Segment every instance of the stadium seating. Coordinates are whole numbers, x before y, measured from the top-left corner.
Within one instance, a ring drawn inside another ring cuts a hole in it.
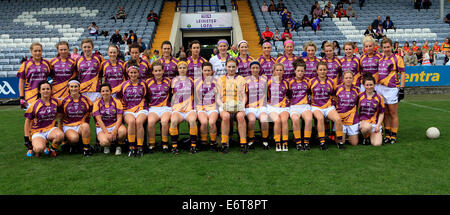
[[[191,13],[199,12],[204,11],[227,12],[231,12],[232,10],[232,1],[230,0],[181,0],[179,6],[180,4],[180,12]]]
[[[357,3],[353,4],[353,8],[357,14],[358,18],[343,18],[339,20],[338,18],[331,19],[327,18],[321,22],[321,31],[314,33],[311,28],[299,29],[299,31],[292,33],[296,48],[294,54],[300,54],[302,45],[308,41],[312,41],[320,46],[323,41],[338,41],[341,45],[347,41],[357,42],[360,50],[362,50],[362,46],[361,41],[367,28],[379,14],[383,21],[386,16],[390,16],[397,29],[396,31],[390,30],[386,32],[388,37],[401,43],[416,41],[421,46],[423,42],[428,41],[432,44],[436,40],[441,44],[448,35],[450,27],[439,18],[439,5],[438,1],[434,1],[430,9],[418,11],[414,9],[412,1],[408,0],[399,0],[395,1],[385,0],[367,1],[361,10]],[[254,16],[260,33],[264,32],[266,24],[273,33],[277,27],[281,34],[284,28],[282,24],[280,15],[276,12],[261,12],[261,7],[266,0],[251,1],[252,12]],[[305,14],[311,19],[310,10],[314,1],[304,0],[283,0],[284,4],[292,14],[296,22],[301,22]],[[283,45],[276,45],[272,55],[283,52]],[[322,9],[328,2],[327,0],[317,1]],[[445,1],[446,14],[450,12],[450,2]],[[343,6],[347,10],[347,4]],[[336,3],[336,1],[331,2]]]
[[[20,60],[25,56],[30,56],[29,47],[32,42],[39,42],[44,46],[43,58],[53,58],[57,53],[54,45],[61,40],[67,40],[71,47],[79,47],[82,39],[90,36],[88,29],[90,23],[95,22],[99,28],[99,32],[104,31],[109,31],[108,37],[98,36],[97,41],[93,36],[95,46],[94,49],[99,51],[106,56],[106,48],[109,43],[110,37],[117,28],[122,35],[130,30],[134,31],[138,37],[142,37],[145,44],[151,44],[156,28],[155,23],[146,21],[147,15],[151,9],[159,15],[163,4],[163,0],[135,0],[131,1],[125,0],[97,0],[93,1],[89,0],[66,1],[60,0],[35,0],[31,1],[14,1],[0,4],[0,9],[2,12],[0,16],[3,22],[0,28],[0,63],[0,77],[10,76],[14,77],[16,75]],[[115,15],[121,5],[128,14],[125,21],[110,19]],[[124,51],[125,46],[121,46],[121,50]],[[4,63],[8,60],[7,64]]]

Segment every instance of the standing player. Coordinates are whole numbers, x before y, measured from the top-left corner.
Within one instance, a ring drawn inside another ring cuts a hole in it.
[[[268,80],[266,76],[260,74],[260,65],[258,61],[252,61],[250,64],[251,76],[246,77],[246,93],[247,99],[245,112],[248,120],[248,127],[247,131],[249,140],[248,141],[249,148],[254,148],[255,135],[254,132],[256,119],[258,119],[260,123],[260,128],[262,136],[263,146],[265,150],[269,149],[268,141],[269,131],[268,116],[266,112],[267,100],[267,82]]]
[[[39,43],[31,43],[30,50],[32,57],[26,61],[22,63],[22,64],[16,76],[19,78],[19,87],[20,103],[22,108],[25,109],[32,103],[37,100],[38,89],[39,90],[38,86],[41,81],[47,81],[50,73],[50,63],[46,60],[42,58],[42,45]]]
[[[382,129],[381,124],[383,120],[384,114],[384,110],[385,106],[383,97],[375,91],[375,78],[370,75],[371,74],[366,74],[363,78],[363,83],[366,90],[358,96],[358,101],[359,111],[360,129],[363,136],[363,144],[367,145],[371,144],[375,146],[382,146]]]
[[[290,107],[289,109],[291,121],[292,119],[293,130],[296,146],[298,151],[305,150],[310,150],[310,141],[312,130],[312,115],[311,108],[309,104],[308,94],[310,94],[310,90],[309,81],[305,76],[306,65],[304,61],[300,58],[293,62],[294,70],[296,75],[294,79],[290,80],[289,86],[290,96]],[[302,118],[304,121],[304,146],[301,145],[301,132],[300,121]]]
[[[307,55],[307,57],[303,58],[303,59],[306,64],[305,78],[311,79],[315,77],[317,77],[317,71],[316,73],[317,65],[320,61],[315,55],[317,50],[317,46],[314,42],[310,41],[306,43],[305,43],[303,47],[303,50],[306,51]]]
[[[358,122],[359,122],[357,106],[359,91],[358,87],[353,85],[353,80],[354,80],[352,71],[347,70],[343,72],[343,83],[339,85],[336,89],[336,111],[338,112],[343,124],[343,142],[348,135],[350,144],[354,146],[358,144]]]
[[[164,41],[161,46],[162,51],[162,55],[160,59],[156,61],[160,61],[162,63],[164,71],[164,77],[169,77],[167,78],[172,79],[177,76],[177,65],[179,61],[179,60],[172,56],[172,44],[168,41]]]
[[[217,139],[217,128],[216,123],[219,116],[216,103],[216,96],[218,96],[217,81],[213,76],[212,64],[209,62],[204,62],[202,65],[202,69],[203,77],[195,79],[194,86],[195,90],[194,95],[194,104],[196,108],[197,112],[198,119],[200,123],[200,137],[202,145],[206,145],[208,133],[208,126],[209,124],[210,144],[211,150],[217,150],[216,137]]]
[[[93,102],[100,97],[99,89],[100,83],[99,75],[100,77],[101,63],[105,60],[101,56],[97,55],[93,55],[93,51],[94,45],[92,40],[88,38],[82,40],[81,45],[82,50],[84,54],[77,59],[76,60],[76,66],[78,73],[78,78],[81,84],[80,92],[85,96],[90,99],[91,102]]]
[[[143,147],[145,130],[144,129],[144,124],[147,120],[148,111],[147,108],[147,88],[146,84],[143,80],[139,79],[139,69],[136,62],[131,61],[129,66],[127,70],[129,80],[122,83],[120,90],[117,94],[117,97],[122,100],[124,111],[124,120],[128,127],[127,132],[129,144],[129,152],[128,156],[143,157]]]
[[[251,75],[250,68],[250,64],[254,59],[248,55],[248,42],[244,40],[243,40],[238,43],[239,56],[235,59],[238,61],[238,72],[237,74],[245,78],[246,77]]]
[[[169,121],[171,117],[170,99],[170,94],[171,80],[168,78],[163,76],[164,72],[162,63],[159,61],[155,61],[152,65],[152,73],[153,77],[147,80],[147,84],[149,97],[148,131],[149,146],[150,152],[153,152],[156,144],[155,135],[155,124],[160,121],[161,125],[161,133],[163,152],[168,153],[169,132]]]
[[[353,54],[355,49],[355,46],[353,42],[346,42],[344,45],[344,51],[345,55],[341,60],[342,67],[342,71],[352,71],[353,73],[353,79],[354,77],[353,84],[355,86],[360,86],[361,79],[360,68],[360,59]]]
[[[53,81],[52,85],[53,92],[52,94],[54,98],[61,99],[65,98],[69,95],[68,88],[68,81],[76,77],[77,75],[75,68],[75,60],[70,57],[69,44],[65,41],[61,41],[56,45],[57,53],[58,51],[58,56],[54,58],[50,61],[50,65],[51,71],[50,75]]]
[[[283,64],[284,68],[283,79],[288,80],[295,77],[294,69],[292,64],[295,59],[298,57],[293,54],[294,48],[294,42],[291,40],[286,40],[284,43],[284,55],[279,57],[276,62],[279,63]]]
[[[364,47],[365,53],[361,56],[360,60],[361,72],[361,77],[368,73],[372,75],[375,79],[376,83],[378,83],[379,76],[378,74],[378,70],[379,62],[381,58],[380,54],[376,52],[374,48],[376,44],[375,40],[372,37],[368,36],[364,38],[362,42]],[[360,88],[361,92],[364,92],[364,87],[362,83]]]
[[[200,56],[200,42],[197,40],[195,40],[190,43],[190,47],[191,55],[187,58],[188,68],[187,76],[193,79],[201,78],[202,76],[202,64],[207,61],[207,60]]]
[[[171,82],[172,96],[172,101],[171,105],[172,109],[172,113],[170,121],[169,134],[171,135],[172,147],[172,153],[178,155],[179,151],[177,147],[178,143],[178,126],[181,122],[186,121],[189,123],[189,130],[191,145],[190,149],[190,153],[194,154],[198,152],[196,146],[198,129],[197,128],[197,116],[196,112],[193,107],[194,85],[192,78],[187,77],[187,63],[184,61],[180,61],[177,66],[179,76],[175,77]]]
[[[276,62],[276,60],[275,58],[271,56],[272,47],[272,43],[268,42],[264,42],[262,46],[263,52],[263,53],[258,59],[259,64],[260,62],[261,70],[261,75],[265,75],[268,79],[270,79],[273,71],[273,67]]]
[[[117,46],[111,44],[108,48],[108,53],[109,59],[103,62],[101,66],[102,70],[101,70],[104,78],[104,82],[109,84],[112,89],[111,93],[112,97],[117,98],[116,94],[120,89],[121,85],[125,79],[124,75],[125,71],[124,66],[125,63],[121,60],[117,58],[119,50]]]
[[[34,155],[37,157],[43,152],[55,158],[57,149],[64,139],[64,134],[60,129],[56,127],[57,108],[58,100],[52,97],[52,92],[51,85],[45,80],[42,81],[37,84],[37,90],[36,100],[30,104],[24,115],[26,118],[24,126],[24,133],[25,145],[28,149],[27,156],[30,157]],[[48,147],[48,141],[53,142],[49,151]]]
[[[116,148],[115,155],[120,155],[122,151],[121,147],[126,137],[127,128],[122,124],[123,114],[123,107],[121,101],[113,97],[112,96],[112,88],[109,83],[103,83],[100,88],[101,98],[97,100],[94,104],[92,113],[94,118],[96,119],[96,131],[99,143],[104,149],[105,154],[110,154],[110,147],[113,143],[117,143]]]
[[[217,46],[219,53],[211,58],[209,61],[213,66],[214,74],[215,78],[219,78],[223,76],[227,73],[226,64],[231,57],[227,52],[229,45],[227,41],[228,40],[222,39],[218,41]]]
[[[395,144],[397,139],[397,133],[399,125],[398,114],[398,102],[404,98],[405,70],[403,59],[392,52],[392,41],[388,38],[384,38],[381,43],[383,51],[383,55],[379,62],[378,72],[379,76],[379,80],[375,90],[383,97],[386,107],[384,119],[385,133],[386,137],[383,142],[386,143]],[[399,81],[398,73],[402,74]]]
[[[245,104],[245,80],[243,77],[236,74],[237,66],[237,62],[234,58],[230,58],[226,63],[227,74],[223,75],[218,79],[218,83],[219,99],[215,100],[218,102],[220,115],[221,119],[221,133],[222,153],[228,153],[228,141],[230,132],[230,128],[232,124],[231,118],[231,114],[235,114],[236,118],[238,122],[238,131],[240,139],[241,151],[244,154],[248,152],[248,148],[246,136]]]
[[[131,65],[130,61],[134,61],[138,65],[139,73],[139,79],[143,81],[146,81],[150,76],[151,71],[150,70],[151,65],[150,64],[148,61],[144,60],[140,57],[140,46],[136,43],[132,43],[129,49],[131,58],[128,62],[126,62],[124,66],[125,70],[124,68],[125,72]],[[130,77],[126,77],[127,80]]]
[[[327,69],[328,71],[326,76],[332,80],[334,85],[337,86],[342,80],[341,81],[342,72],[341,67],[341,63],[337,57],[335,57],[333,48],[333,44],[327,41],[324,45],[324,49],[325,55],[323,59],[323,60],[327,65]]]
[[[289,119],[289,102],[288,98],[289,84],[288,80],[283,79],[284,70],[284,66],[280,63],[275,63],[273,73],[271,78],[268,82],[268,94],[267,92],[268,99],[267,112],[274,125],[273,130],[275,143],[276,145],[276,151],[288,151]]]
[[[85,96],[80,94],[80,83],[77,79],[73,79],[68,82],[69,95],[61,100],[58,104],[58,113],[62,114],[62,120],[63,130],[67,144],[73,145],[78,143],[80,136],[82,141],[83,147],[83,156],[91,156],[93,152],[90,143],[90,135],[89,118],[92,111],[93,103]]]
[[[324,122],[325,118],[327,118],[334,122],[336,129],[336,142],[339,149],[344,149],[344,146],[342,136],[342,121],[340,117],[332,103],[332,97],[335,91],[335,87],[331,79],[327,78],[327,64],[324,62],[319,62],[317,65],[317,77],[310,80],[310,85],[312,93],[311,98],[311,103],[313,115],[316,120],[317,118],[317,127],[321,150],[327,150],[327,147],[325,143],[325,126]]]

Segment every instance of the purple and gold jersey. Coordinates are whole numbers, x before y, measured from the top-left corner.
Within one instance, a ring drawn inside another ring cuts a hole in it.
[[[71,58],[63,59],[60,57],[54,57],[50,62],[50,66],[51,70],[50,77],[51,75],[53,81],[52,86],[52,96],[56,98],[61,98],[61,99],[66,97],[69,95],[68,88],[67,83],[68,85],[68,81],[76,77],[77,75],[75,67],[75,62],[76,61]]]
[[[166,61],[162,56],[159,60],[162,64],[163,65],[164,75],[163,77],[167,77],[171,79],[172,79],[178,75],[177,65],[178,63],[180,61],[172,56],[171,55],[171,59]]]
[[[342,76],[342,72],[341,63],[337,57],[333,57],[332,59],[328,59],[325,57],[321,60],[327,64],[327,77],[331,79],[335,85],[336,86],[342,81],[340,77]]]
[[[58,102],[56,98],[51,98],[49,104],[45,104],[40,98],[30,104],[24,115],[27,118],[32,121],[31,130],[31,135],[38,133],[46,132],[56,126],[56,121]]]
[[[199,58],[194,60],[191,55],[187,59],[188,68],[187,75],[189,77],[193,79],[200,78],[202,77],[202,71],[201,73],[202,68],[202,64],[205,62],[207,62],[207,60],[200,56],[199,57]]]
[[[290,99],[290,105],[298,105],[307,104],[309,103],[308,96],[307,92],[310,87],[309,84],[309,80],[306,78],[301,79],[303,80],[292,79],[289,81]]]
[[[375,80],[377,84],[379,79],[378,70],[379,62],[381,58],[381,55],[378,53],[373,53],[375,54],[371,57],[369,57],[367,53],[366,53],[361,56],[360,61],[361,71],[361,75],[368,73],[372,74],[372,75],[375,79]]]
[[[323,82],[317,77],[310,80],[310,85],[312,93],[311,100],[311,105],[323,109],[327,108],[332,106],[332,95],[334,95],[335,90],[335,86],[333,82],[330,78],[326,78]]]
[[[92,112],[92,108],[93,104],[88,98],[82,95],[77,99],[72,98],[70,95],[61,100],[58,104],[58,112],[64,115],[62,119],[63,125],[68,126],[77,126],[85,122],[88,122],[90,113]]]
[[[236,59],[238,62],[238,69],[237,74],[245,78],[246,77],[251,75],[250,66],[250,64],[254,59],[248,55],[246,59],[242,59],[239,55]]]
[[[379,79],[378,83],[385,86],[393,88],[394,87],[399,87],[399,82],[398,73],[404,72],[405,68],[404,63],[402,58],[394,54],[393,54],[389,57],[388,57],[384,55],[383,56],[380,60],[378,69]]]
[[[227,103],[227,101],[233,101],[237,102],[240,101],[244,101],[245,97],[245,84],[246,86],[245,78],[241,76],[236,74],[235,76],[228,76],[227,74],[220,77],[217,82],[218,90],[222,98],[222,103]]]
[[[126,80],[128,81],[123,82],[121,86],[120,90],[117,94],[117,98],[121,99],[123,106],[125,112],[131,112],[136,113],[147,108],[146,98],[148,96],[146,83],[144,81],[140,80],[137,84],[133,84],[130,80]]]
[[[106,104],[103,99],[103,98],[96,100],[94,104],[92,114],[93,112],[93,117],[100,116],[101,116],[102,121],[107,128],[113,127],[117,121],[117,115],[122,114],[123,114],[123,108],[122,104],[118,99],[111,97],[110,101]],[[97,121],[96,125],[97,127],[101,127],[100,126]]]
[[[252,75],[245,78],[246,82],[246,91],[247,99],[246,108],[260,108],[266,106],[267,102],[267,84],[268,80],[266,76],[262,75],[257,78]]]
[[[227,73],[226,68],[226,63],[231,57],[228,53],[225,58],[221,58],[219,53],[218,55],[213,56],[209,61],[213,66],[214,73],[214,77],[218,79]]]
[[[50,75],[50,64],[47,60],[43,59],[39,62],[35,62],[31,59],[23,62],[17,74],[17,78],[25,80],[24,87],[24,94],[26,102],[30,104],[37,100],[38,88],[40,82],[44,80],[48,80],[48,76]]]
[[[351,58],[344,57],[340,59],[341,63],[341,67],[343,72],[347,71],[349,70],[353,72],[353,80],[352,84],[355,86],[360,86],[361,79],[360,66],[360,61],[358,57],[354,56]]]
[[[385,106],[383,98],[375,92],[375,94],[369,99],[365,91],[359,95],[358,99],[359,113],[359,119],[360,121],[365,120],[369,121],[369,123],[376,124],[378,123],[378,118],[379,114],[384,113],[384,110]]]
[[[214,77],[210,76],[212,77],[207,77],[206,79],[202,78],[195,79],[194,84],[195,89],[194,96],[194,104],[196,108],[197,111],[204,111],[215,110],[217,109],[216,102],[216,96],[218,92],[217,85],[217,81]]]
[[[336,109],[341,118],[344,125],[353,125],[359,122],[357,107],[358,103],[359,88],[352,85],[351,89],[347,90],[343,84],[340,84],[336,89],[336,94],[337,100],[336,105]]]
[[[271,78],[268,82],[268,93],[267,98],[268,104],[274,107],[289,107],[289,101],[288,97],[289,83],[288,81],[284,79],[278,80],[277,81],[278,77],[271,77]]]
[[[170,103],[169,99],[170,95],[171,81],[170,79],[166,77],[167,78],[163,78],[161,82],[158,82],[155,78],[151,78],[147,80],[147,84],[149,97],[149,107],[161,107],[165,106],[170,107]]]
[[[283,64],[284,66],[284,68],[283,79],[288,80],[295,77],[295,73],[294,70],[295,70],[292,64],[298,57],[294,55],[293,56],[292,58],[289,58],[285,55],[281,56],[277,59],[277,62]]]
[[[149,62],[140,58],[139,61],[139,79],[144,81],[148,79],[151,75],[151,66]],[[126,75],[125,79],[129,79],[128,75],[126,72],[129,66],[128,62],[125,62],[124,67],[124,71]]]
[[[317,65],[320,61],[321,60],[316,57],[315,56],[313,60],[311,60],[307,57],[303,59],[306,64],[305,75],[305,77],[309,79],[313,79],[313,78],[317,77]]]
[[[121,85],[125,79],[124,74],[124,65],[125,63],[123,61],[119,60],[114,64],[109,60],[107,60],[102,63],[101,69],[102,67],[102,73],[104,78],[104,82],[106,82],[110,84],[112,89],[112,93],[117,93],[120,89]]]
[[[100,80],[99,78],[101,67],[101,63],[103,62],[103,58],[97,55],[91,55],[93,56],[89,59],[83,56],[80,56],[76,61],[76,66],[78,73],[78,78],[81,84],[80,87],[80,91],[81,93],[88,92],[98,92],[100,84]]]
[[[262,55],[258,58],[258,62],[260,63],[261,69],[260,75],[264,75],[269,79],[271,78],[273,71],[273,67],[276,62],[276,60],[274,57],[270,56],[269,60]]]
[[[178,76],[173,79],[171,83],[172,93],[172,104],[171,102],[172,111],[187,112],[191,111],[194,107],[193,104],[194,84],[193,79],[186,76]]]

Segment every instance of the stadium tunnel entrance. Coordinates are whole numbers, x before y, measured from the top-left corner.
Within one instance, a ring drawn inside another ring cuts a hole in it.
[[[213,53],[213,49],[217,47],[217,42],[221,39],[225,39],[231,44],[232,44],[232,40],[231,33],[228,29],[228,31],[183,31],[182,34],[182,44],[184,47],[187,55],[189,56],[189,46],[192,41],[197,40],[200,42],[201,46],[201,50],[200,55],[204,58],[208,60],[210,60],[209,59]]]

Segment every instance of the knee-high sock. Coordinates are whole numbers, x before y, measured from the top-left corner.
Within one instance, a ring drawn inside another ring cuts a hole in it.
[[[196,147],[197,137],[198,129],[197,131],[197,126],[193,126],[195,127],[190,127],[189,131],[191,144],[191,147]]]
[[[171,137],[172,145],[172,147],[177,147],[178,137],[178,128],[169,128],[169,132]]]

